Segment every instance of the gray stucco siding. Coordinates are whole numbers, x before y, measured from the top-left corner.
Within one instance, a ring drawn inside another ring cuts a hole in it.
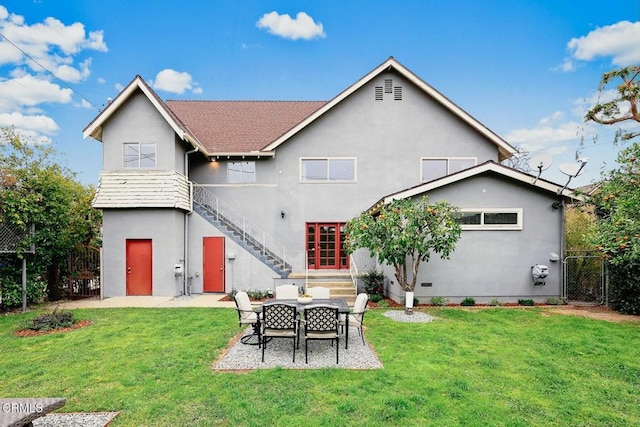
[[[183,258],[184,212],[171,209],[129,209],[125,210],[105,209],[103,213],[103,228],[108,231],[103,234],[103,269],[104,297],[126,296],[126,239],[150,239],[152,243],[152,296],[174,296],[181,293],[183,286],[181,281],[177,280],[174,274],[174,265],[180,263]]]
[[[438,255],[432,255],[430,261],[421,267],[415,291],[416,297],[427,303],[432,296],[441,296],[458,303],[465,297],[474,297],[478,303],[489,302],[493,297],[505,302],[514,302],[521,298],[530,298],[542,302],[549,296],[558,298],[561,293],[561,262],[551,262],[551,253],[561,254],[562,236],[562,210],[552,208],[552,203],[559,200],[558,196],[529,187],[511,180],[487,174],[466,180],[429,192],[430,202],[445,200],[461,208],[521,208],[523,217],[522,230],[464,230],[449,260],[441,260]],[[549,275],[545,286],[534,286],[531,282],[531,265],[542,264],[549,267]],[[404,293],[396,283],[389,290],[396,298],[402,300]],[[392,269],[384,268],[387,275],[395,283]],[[431,287],[422,287],[420,283],[432,283]]]
[[[229,292],[234,289],[241,290],[274,288],[276,273],[225,235],[219,230],[195,212],[189,219],[189,249],[188,253],[189,261],[188,275],[192,278],[192,293],[203,293],[203,237],[225,237],[225,292]],[[235,259],[228,259],[231,254],[235,255]]]
[[[110,170],[124,169],[123,160],[123,142],[154,142],[156,146],[156,169],[177,170],[182,171],[177,166],[182,164],[175,161],[181,157],[177,153],[175,132],[142,92],[138,92],[134,95],[121,107],[116,111],[103,127],[103,170]]]
[[[478,163],[488,160],[497,160],[498,154],[496,147],[461,120],[396,73],[385,73],[361,88],[277,148],[275,158],[256,159],[256,184],[226,185],[227,160],[223,158],[212,164],[199,160],[192,161],[191,179],[201,184],[210,185],[209,190],[240,212],[251,222],[259,225],[269,234],[281,241],[292,251],[304,251],[305,222],[346,221],[360,213],[384,195],[418,184],[420,180],[420,158],[425,157],[477,157]],[[336,157],[356,158],[356,182],[326,183],[305,183],[300,180],[300,158],[332,158]],[[394,85],[403,87],[403,101],[386,98],[382,101],[374,100],[374,86],[384,86],[384,78],[394,78]]]

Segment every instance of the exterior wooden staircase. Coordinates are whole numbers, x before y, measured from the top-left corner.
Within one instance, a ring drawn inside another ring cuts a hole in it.
[[[340,298],[345,298],[348,304],[352,307],[355,302],[356,296],[356,291],[349,272],[342,270],[329,270],[325,271],[309,271],[307,278],[307,287],[309,288],[319,286],[330,288],[331,297]],[[305,272],[299,273],[294,272],[289,274],[289,278],[304,279],[305,277]]]

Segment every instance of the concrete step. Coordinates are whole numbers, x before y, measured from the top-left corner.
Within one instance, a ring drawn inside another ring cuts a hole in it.
[[[310,288],[318,286],[329,288],[331,297],[340,298],[345,298],[348,304],[352,306],[355,302],[356,296],[356,291],[351,280],[347,281],[342,278],[330,277],[324,277],[320,279],[316,278],[312,279],[310,277],[307,283],[307,288]]]
[[[295,271],[290,274],[289,278],[300,279],[304,279],[306,276],[310,279],[330,279],[334,278],[340,280],[351,280],[351,276],[349,270],[309,270],[307,274],[305,271]]]

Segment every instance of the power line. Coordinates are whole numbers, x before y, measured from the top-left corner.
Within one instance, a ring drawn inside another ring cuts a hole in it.
[[[10,44],[17,49],[28,58],[40,67],[56,80],[57,80],[96,109],[100,110],[96,105],[67,83],[63,80],[59,78],[51,71],[26,52],[21,48],[9,39],[0,31],[0,36]]]

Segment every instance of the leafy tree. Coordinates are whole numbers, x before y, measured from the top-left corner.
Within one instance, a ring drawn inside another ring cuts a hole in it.
[[[414,291],[421,261],[427,262],[432,254],[439,254],[442,259],[448,259],[453,251],[461,233],[461,229],[456,219],[458,209],[446,202],[439,202],[430,206],[428,197],[424,196],[421,200],[415,201],[408,199],[398,199],[381,207],[376,213],[364,212],[346,224],[347,248],[350,254],[359,248],[366,248],[381,261],[394,267],[396,279],[403,290],[410,292]]]
[[[36,233],[23,240],[18,255],[23,256],[26,248],[34,243],[37,255],[30,261],[30,270],[36,269],[42,277],[47,277],[49,299],[54,300],[60,299],[60,272],[68,254],[79,244],[98,243],[101,215],[90,207],[94,192],[92,186],[86,187],[75,180],[75,175],[56,161],[54,150],[49,146],[23,141],[12,129],[2,129],[0,134],[0,211],[2,220],[19,229],[26,229],[33,224]]]
[[[610,281],[609,298],[612,308],[627,314],[640,314],[640,145],[636,142],[620,152],[617,160],[619,167],[609,172],[601,188],[593,198],[600,215],[595,232],[590,239],[608,260]]]
[[[597,104],[588,111],[585,116],[585,121],[593,121],[600,124],[611,125],[629,121],[634,121],[640,123],[640,113],[638,109],[638,101],[640,98],[640,65],[634,65],[611,71],[603,74],[600,81],[599,90],[602,95],[610,83],[618,78],[623,81],[616,88],[617,96],[613,99],[607,102],[602,102]],[[638,131],[631,131],[619,130],[617,134],[617,139],[624,141],[630,140],[640,134]]]
[[[635,140],[630,146],[620,151],[616,168],[603,174],[602,186],[592,198],[599,216],[595,232],[590,240],[604,255],[608,260],[610,281],[609,298],[612,307],[621,312],[631,314],[640,314],[640,145]],[[640,123],[640,115],[638,110],[640,66],[631,66],[605,73],[601,78],[600,87],[602,92],[616,77],[623,81],[616,88],[617,96],[614,100],[596,105],[585,115],[585,120],[607,125],[612,125],[630,121]],[[617,134],[617,140],[628,141],[640,135],[639,131],[635,128],[631,130],[620,130]]]
[[[581,204],[579,205],[567,205],[565,217],[566,222],[565,227],[565,245],[568,252],[582,251],[580,252],[596,251],[594,245],[588,241],[588,237],[595,231],[595,226],[596,222],[592,205],[586,206]]]

